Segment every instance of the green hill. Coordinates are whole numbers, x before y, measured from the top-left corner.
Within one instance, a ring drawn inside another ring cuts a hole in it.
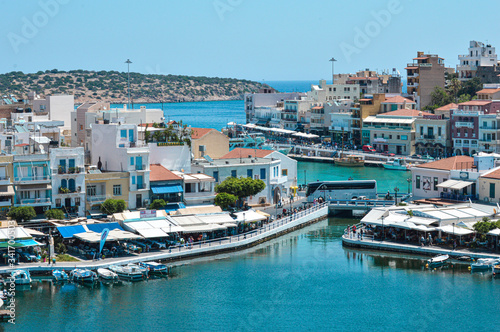
[[[12,72],[0,75],[0,93],[5,94],[12,94],[26,98],[29,91],[36,91],[38,95],[65,94],[74,94],[76,103],[100,100],[115,103],[127,103],[127,73],[114,71],[97,71],[75,70],[66,72],[54,69],[41,72],[26,74],[22,72]],[[134,103],[169,102],[224,100],[236,100],[243,99],[243,94],[249,92],[257,92],[263,85],[257,82],[227,78],[174,75],[140,74],[130,72],[131,98]]]

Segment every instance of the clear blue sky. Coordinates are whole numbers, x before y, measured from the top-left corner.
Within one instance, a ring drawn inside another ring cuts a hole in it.
[[[483,2],[479,5],[466,0],[444,1],[413,0],[355,1],[313,0],[303,1],[281,0],[188,0],[178,1],[58,0],[22,1],[0,0],[3,15],[0,24],[1,73],[20,70],[26,73],[55,68],[62,70],[80,69],[126,71],[125,59],[131,58],[131,72],[229,77],[257,80],[313,80],[331,77],[331,64],[328,59],[336,57],[335,72],[352,72],[366,68],[382,70],[395,67],[403,73],[405,65],[421,50],[445,57],[445,65],[456,67],[458,54],[465,54],[470,40],[487,41],[496,47],[500,47],[500,36],[497,32],[500,4],[496,1]]]

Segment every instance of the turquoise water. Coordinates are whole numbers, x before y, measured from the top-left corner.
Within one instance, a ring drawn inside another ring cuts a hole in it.
[[[424,258],[385,253],[342,249],[340,237],[349,220],[332,218],[240,253],[219,256],[206,261],[200,260],[174,269],[174,277],[112,286],[102,285],[93,288],[77,285],[53,285],[48,282],[37,283],[32,290],[20,293],[17,299],[17,323],[15,328],[6,324],[6,330],[98,331],[128,331],[162,329],[168,331],[204,330],[209,331],[324,331],[350,331],[463,330],[492,331],[497,330],[500,282],[487,274],[470,274],[465,265],[430,271],[423,268]]]

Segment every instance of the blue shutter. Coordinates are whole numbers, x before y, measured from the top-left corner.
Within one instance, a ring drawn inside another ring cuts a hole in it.
[[[266,178],[266,170],[265,168],[261,168],[260,171],[260,178],[263,180],[267,179]]]
[[[130,165],[133,166],[134,164],[134,157],[130,157]]]
[[[127,136],[127,134],[126,129],[122,129],[121,132],[121,138],[126,138]]]

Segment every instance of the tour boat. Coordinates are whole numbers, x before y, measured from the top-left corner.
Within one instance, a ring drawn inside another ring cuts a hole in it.
[[[449,259],[449,255],[445,255],[439,255],[427,260],[427,265],[425,266],[432,268],[439,267],[445,265],[447,260]]]
[[[388,162],[383,164],[384,169],[393,170],[409,171],[409,166],[407,165],[403,159],[397,158],[396,159],[389,161]]]
[[[147,275],[148,272],[146,268],[139,266],[135,264],[129,264],[125,266],[123,266],[113,265],[109,266],[109,269],[114,272],[121,278],[123,278],[133,280],[140,280],[144,279]]]
[[[500,264],[496,264],[494,265],[493,265],[492,269],[493,275],[496,275],[500,273]]]
[[[74,281],[85,282],[93,282],[97,280],[97,274],[94,272],[90,270],[86,269],[75,269],[71,271],[70,275],[70,279]]]
[[[142,262],[138,264],[143,267],[148,269],[150,274],[167,274],[168,272],[168,268],[166,265],[155,262]]]
[[[499,263],[500,263],[500,260],[496,258],[480,258],[471,264],[470,268],[472,272],[479,271],[483,271],[492,269],[493,266]]]
[[[335,165],[342,166],[355,167],[359,167],[364,166],[365,161],[364,161],[363,157],[354,155],[346,155],[348,156],[343,156],[336,158],[334,158],[334,161]]]
[[[29,272],[30,271],[18,269],[20,270],[16,270],[11,273],[11,277],[14,279],[15,285],[30,285],[32,280]]]
[[[97,273],[100,278],[107,280],[113,280],[118,279],[118,274],[108,269],[104,268],[99,268],[98,270],[97,268]]]
[[[69,277],[67,273],[63,270],[54,270],[53,272],[52,270],[52,275],[56,281],[65,281],[69,280]]]

